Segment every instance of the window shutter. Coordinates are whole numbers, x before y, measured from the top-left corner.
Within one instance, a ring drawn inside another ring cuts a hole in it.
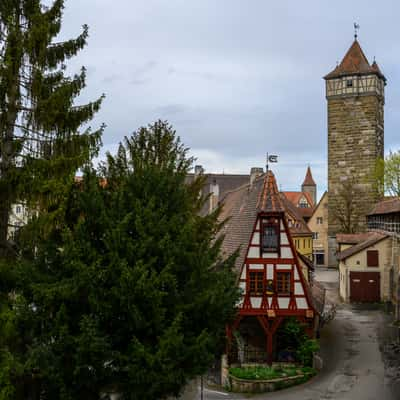
[[[367,266],[370,267],[379,267],[379,255],[378,250],[370,250],[368,251],[367,252]]]

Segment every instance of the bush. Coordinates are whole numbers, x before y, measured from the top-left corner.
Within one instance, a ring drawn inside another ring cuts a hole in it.
[[[277,367],[275,368],[271,367],[257,366],[252,367],[234,368],[229,368],[229,373],[233,376],[240,379],[257,380],[269,380],[278,378],[289,377],[302,374],[314,376],[316,374],[316,370],[312,368],[308,367],[299,367],[295,366],[291,367]]]

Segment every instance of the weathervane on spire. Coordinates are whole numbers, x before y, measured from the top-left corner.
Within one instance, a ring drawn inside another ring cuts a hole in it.
[[[360,29],[360,25],[355,22],[354,23],[354,38],[357,39],[358,35],[358,30]]]

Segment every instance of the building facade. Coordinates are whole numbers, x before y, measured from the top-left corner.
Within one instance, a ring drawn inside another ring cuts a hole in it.
[[[338,253],[339,265],[339,290],[341,298],[347,302],[387,302],[391,301],[393,294],[392,275],[392,245],[393,239],[390,235],[379,232],[370,232],[362,235],[360,243],[347,247],[349,241],[343,238],[344,250]],[[356,237],[357,235],[349,235]]]
[[[362,230],[366,229],[366,216],[370,206],[378,201],[378,194],[374,184],[374,177],[376,160],[384,155],[384,91],[386,80],[375,61],[370,65],[356,37],[353,43],[341,62],[334,70],[325,76],[328,120],[328,181],[329,203],[328,208],[329,262],[330,266],[337,265],[335,256],[336,244],[335,237],[341,228],[336,217],[337,210],[345,208],[343,183],[349,180],[354,181],[354,188],[358,194],[353,200],[357,215],[357,225]]]
[[[313,262],[316,267],[328,267],[328,260],[327,256],[328,252],[328,194],[326,191],[321,198],[319,202],[315,208],[313,213],[308,223],[308,227],[312,233],[313,237]]]
[[[221,219],[229,218],[224,227],[223,253],[228,256],[239,249],[235,265],[242,296],[237,306],[237,317],[227,330],[229,362],[253,362],[270,363],[280,359],[285,350],[282,346],[279,330],[288,318],[295,318],[306,325],[308,334],[313,337],[318,319],[318,312],[314,304],[308,280],[307,259],[303,258],[303,266],[296,251],[287,221],[286,210],[282,195],[278,191],[274,175],[271,170],[250,184],[231,192],[225,197]],[[237,341],[241,343],[241,349],[234,348]]]

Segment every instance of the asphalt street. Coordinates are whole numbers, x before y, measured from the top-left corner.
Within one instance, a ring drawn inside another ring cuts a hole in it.
[[[386,314],[380,305],[359,305],[339,304],[336,318],[329,324],[324,327],[321,333],[321,355],[325,361],[322,371],[315,377],[305,384],[276,392],[250,396],[229,393],[212,388],[205,388],[203,395],[203,400],[238,399],[313,400],[400,400],[400,379],[398,375],[399,367],[391,356],[388,345],[398,338],[398,328],[391,326],[391,316]],[[328,288],[328,298],[332,300],[337,299],[337,277],[335,271],[320,271],[316,277]]]

